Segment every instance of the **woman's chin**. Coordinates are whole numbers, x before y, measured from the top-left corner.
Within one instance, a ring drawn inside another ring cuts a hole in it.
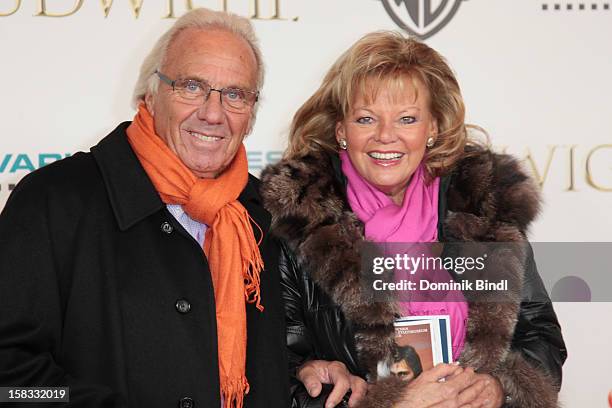
[[[380,191],[389,196],[393,196],[405,191],[408,184],[405,180],[397,181],[399,180],[393,180],[391,181],[382,179],[384,180],[375,180],[370,183]]]

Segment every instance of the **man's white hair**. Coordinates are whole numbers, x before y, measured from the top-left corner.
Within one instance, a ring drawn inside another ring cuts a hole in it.
[[[147,93],[154,95],[157,91],[159,83],[158,77],[154,75],[156,70],[160,70],[164,63],[169,46],[175,37],[182,31],[189,28],[204,29],[220,29],[228,31],[247,41],[254,53],[257,65],[257,75],[256,90],[262,90],[264,78],[264,69],[262,55],[251,22],[247,19],[231,13],[210,10],[205,8],[197,8],[186,13],[178,19],[172,27],[160,37],[142,64],[133,95],[132,106],[136,109]],[[257,108],[257,103],[253,110],[253,119]]]

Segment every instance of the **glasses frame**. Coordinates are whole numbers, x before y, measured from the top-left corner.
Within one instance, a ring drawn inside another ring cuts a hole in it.
[[[245,98],[244,105],[246,108],[253,107],[255,103],[257,103],[259,99],[259,91],[253,91],[241,89],[242,88],[227,87],[219,89],[214,88],[206,82],[195,80],[194,81],[208,85],[209,90],[204,96],[204,102],[208,101],[210,94],[214,91],[219,92],[220,101],[222,106],[227,110],[227,105],[223,105],[223,92],[229,89],[238,90],[245,93],[254,95],[255,96],[251,105]],[[155,73],[159,78],[162,81],[172,87],[173,91],[176,91],[176,82],[181,79],[177,79],[173,80],[158,70],[156,70]]]

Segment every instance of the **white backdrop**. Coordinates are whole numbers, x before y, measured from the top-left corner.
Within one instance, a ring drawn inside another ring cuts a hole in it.
[[[12,185],[32,169],[79,150],[87,150],[122,121],[131,119],[134,113],[129,104],[140,63],[156,39],[174,21],[168,14],[180,15],[190,5],[228,10],[251,17],[254,3],[259,6],[259,18],[253,19],[264,53],[268,76],[254,133],[247,140],[251,169],[255,173],[268,162],[277,160],[286,143],[286,134],[293,113],[317,87],[324,73],[338,55],[365,32],[399,27],[383,5],[384,1],[399,21],[417,30],[406,9],[427,3],[423,0],[113,0],[0,0],[0,108],[0,209],[5,203]],[[496,148],[521,156],[542,182],[545,208],[529,235],[532,241],[610,241],[612,228],[612,74],[612,2],[606,0],[576,1],[498,0],[431,0],[432,10],[441,9],[440,20],[448,16],[445,26],[433,24],[424,30],[440,29],[425,41],[446,56],[459,77],[468,109],[468,122],[486,127]],[[610,321],[612,303],[556,303],[571,357],[566,362],[562,399],[566,407],[604,407],[608,390],[612,387],[607,367],[612,361],[607,349],[612,342],[612,327],[600,323]],[[448,13],[456,3],[460,3],[455,14]],[[279,18],[272,18],[276,4]],[[601,331],[594,335],[594,324]]]

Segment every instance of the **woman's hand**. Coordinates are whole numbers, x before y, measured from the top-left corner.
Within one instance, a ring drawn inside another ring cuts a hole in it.
[[[469,393],[470,396],[476,394],[474,398],[470,400],[466,398],[464,404],[472,408],[498,408],[502,407],[504,400],[503,388],[500,382],[494,377],[488,374],[476,374],[475,377],[474,382],[465,389],[460,395],[464,393]],[[480,388],[481,392],[473,392]],[[480,385],[480,384],[484,384],[484,388]]]
[[[418,377],[407,385],[406,390],[401,401],[393,406],[396,408],[457,408],[466,406],[469,401],[473,401],[481,394],[485,387],[485,381],[475,379],[477,376],[472,368],[463,368],[457,365],[451,364],[438,364],[433,368],[425,371]]]

